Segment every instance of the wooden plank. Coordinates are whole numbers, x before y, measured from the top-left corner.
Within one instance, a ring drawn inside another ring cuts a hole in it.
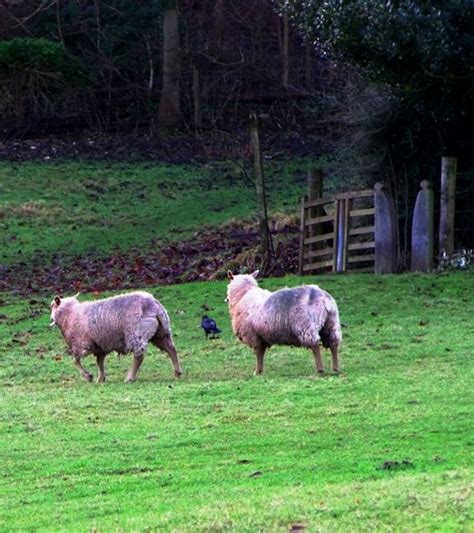
[[[310,218],[305,221],[305,226],[309,226],[321,223],[332,221],[334,220],[334,215],[326,215],[324,216],[319,216],[314,218]]]
[[[308,259],[316,257],[321,257],[321,256],[333,254],[333,248],[324,248],[326,249],[321,249],[313,251],[305,252],[304,257]]]
[[[354,263],[366,261],[374,261],[375,259],[375,254],[368,254],[364,255],[361,255],[349,256],[348,261],[350,263]]]
[[[305,265],[304,265],[303,269],[306,273],[306,271],[321,269],[323,268],[332,267],[333,266],[333,262],[331,258],[330,260],[322,261]]]
[[[325,196],[325,197],[312,200],[305,200],[305,208],[315,207],[327,204],[339,200],[354,199],[356,198],[373,197],[375,192],[371,189],[365,189],[367,190],[356,191],[352,191]]]
[[[454,240],[454,224],[455,202],[456,175],[457,171],[457,158],[453,157],[443,157],[442,160],[440,207],[439,230],[439,250],[441,255],[444,251],[449,257],[453,254]]]
[[[349,244],[348,249],[351,250],[361,250],[375,248],[375,241],[368,241],[370,242],[365,242],[355,243]]]
[[[374,215],[375,213],[375,208],[371,208],[359,209],[351,210],[349,214],[350,217],[363,216]]]
[[[333,203],[335,199],[335,195],[330,195],[323,198],[316,199],[312,200],[306,200],[304,204],[305,208],[308,208],[320,206],[331,203]]]
[[[373,197],[374,195],[374,190],[372,189],[365,189],[367,190],[353,191],[352,191],[341,193],[336,194],[335,197],[336,200],[351,199],[367,197]]]
[[[365,234],[374,233],[375,229],[374,225],[370,226],[368,226],[350,229],[349,232],[349,236],[360,235]]]
[[[319,242],[330,239],[334,239],[334,232],[333,232],[325,234],[319,235],[315,237],[306,238],[304,239],[304,243],[305,245],[314,243]]]

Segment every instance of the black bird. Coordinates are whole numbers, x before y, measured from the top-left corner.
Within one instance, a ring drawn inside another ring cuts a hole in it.
[[[204,315],[201,322],[201,326],[204,330],[207,340],[209,335],[212,335],[211,339],[212,338],[216,338],[215,335],[220,333],[221,331],[217,326],[216,321],[206,315]]]

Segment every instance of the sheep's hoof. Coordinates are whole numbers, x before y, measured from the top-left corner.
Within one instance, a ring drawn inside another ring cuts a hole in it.
[[[176,378],[180,378],[182,374],[182,371],[175,371],[174,374]]]
[[[136,381],[136,378],[134,377],[130,377],[126,376],[128,377],[124,380],[124,383],[132,383]]]
[[[89,374],[85,374],[84,377],[88,382],[93,382],[93,375],[88,373]]]
[[[340,370],[336,368],[333,368],[332,371],[334,375],[340,375]]]
[[[102,378],[99,376],[96,381],[96,383],[100,384],[101,383],[105,383],[106,379],[105,377]]]
[[[324,375],[325,373],[325,371],[323,370],[317,370],[318,375]]]

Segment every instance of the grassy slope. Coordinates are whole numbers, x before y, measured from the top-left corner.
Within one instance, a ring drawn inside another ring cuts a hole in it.
[[[126,250],[133,246],[149,247],[151,239],[168,240],[190,235],[205,224],[217,225],[233,217],[250,218],[255,214],[255,194],[252,182],[243,176],[237,167],[230,163],[216,163],[198,166],[143,163],[139,164],[70,162],[56,163],[24,163],[20,164],[0,162],[0,263],[27,261],[41,252],[50,258],[52,253],[74,255],[93,250],[108,253],[117,247]],[[301,160],[265,163],[270,209],[298,211],[299,199],[304,191],[305,171],[312,162]]]
[[[2,530],[142,530],[147,528],[182,531],[226,531],[287,530],[292,524],[303,523],[310,531],[397,530],[472,531],[473,372],[472,357],[473,319],[473,273],[457,273],[439,276],[404,275],[380,277],[365,274],[317,278],[339,301],[345,336],[343,350],[344,374],[340,377],[315,378],[309,351],[274,347],[269,353],[264,377],[252,377],[254,356],[231,335],[223,281],[155,288],[154,292],[169,310],[185,374],[181,381],[172,378],[170,362],[154,351],[147,356],[138,382],[130,387],[121,383],[131,359],[108,356],[109,382],[102,386],[83,382],[64,353],[58,330],[48,330],[47,301],[27,303],[4,294],[6,319],[0,321],[2,401],[0,405],[1,474],[0,526]],[[224,331],[220,340],[206,342],[197,324],[205,304]],[[265,280],[262,285],[271,289],[300,282],[299,278]],[[381,468],[388,461],[398,461],[399,469]]]

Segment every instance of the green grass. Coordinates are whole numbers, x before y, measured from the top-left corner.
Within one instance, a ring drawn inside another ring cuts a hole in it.
[[[43,163],[0,163],[0,263],[11,263],[30,260],[40,254],[49,260],[54,253],[72,256],[91,251],[107,254],[116,249],[126,250],[139,245],[144,252],[150,248],[156,249],[160,242],[186,237],[206,225],[218,225],[234,217],[241,219],[255,216],[256,209],[254,185],[238,166],[231,162],[211,163],[204,165],[175,165],[159,163],[137,163],[81,162]],[[298,212],[299,198],[305,193],[306,171],[314,163],[307,159],[298,159],[291,161],[268,161],[265,165],[270,210]]]
[[[170,362],[151,347],[136,384],[122,384],[131,358],[107,356],[108,382],[103,385],[84,383],[66,355],[58,329],[49,329],[48,301],[41,296],[29,301],[2,294],[4,319],[0,320],[0,383],[2,387],[1,420],[0,528],[4,531],[24,530],[61,531],[287,531],[295,524],[303,524],[308,531],[472,531],[473,485],[473,274],[468,272],[439,275],[405,275],[395,276],[351,275],[318,277],[315,281],[332,293],[339,303],[344,336],[342,354],[344,373],[340,376],[315,377],[310,351],[276,346],[267,353],[265,375],[253,378],[254,356],[231,333],[225,298],[225,282],[197,283],[151,289],[168,309],[185,373],[181,380],[173,379]],[[223,330],[221,340],[207,341],[198,326],[205,305]],[[262,286],[270,289],[306,282],[313,278],[264,279]],[[93,358],[86,359],[86,367],[93,369]]]

